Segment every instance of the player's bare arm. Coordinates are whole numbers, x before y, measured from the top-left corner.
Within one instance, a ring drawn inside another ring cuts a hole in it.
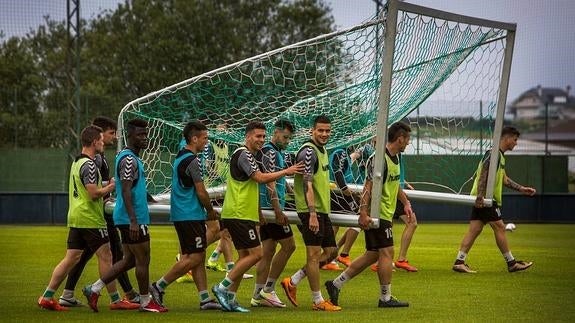
[[[536,192],[535,188],[523,186],[517,183],[507,176],[505,176],[504,179],[503,183],[506,187],[517,191],[522,193],[526,195],[533,196]]]
[[[360,203],[358,223],[360,227],[364,230],[368,230],[371,222],[371,218],[369,214],[369,208],[371,201],[371,194],[373,182],[370,180],[366,180],[364,186],[361,197]]]

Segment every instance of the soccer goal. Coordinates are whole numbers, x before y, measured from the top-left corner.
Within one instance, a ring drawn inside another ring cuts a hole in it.
[[[220,204],[224,193],[228,158],[235,148],[243,144],[245,124],[256,119],[267,125],[269,137],[277,119],[287,119],[295,125],[296,131],[287,153],[293,153],[308,139],[312,120],[316,115],[325,114],[332,119],[332,136],[327,146],[328,151],[344,150],[348,155],[355,189],[362,190],[366,157],[375,149],[374,201],[378,200],[381,189],[381,172],[387,126],[402,119],[412,126],[412,143],[404,154],[407,181],[418,189],[409,193],[411,198],[462,203],[473,203],[467,195],[470,190],[470,180],[485,149],[496,149],[502,124],[516,25],[463,16],[391,0],[380,16],[354,27],[324,35],[249,58],[186,80],[132,101],[123,108],[119,116],[119,149],[125,144],[124,122],[133,118],[141,118],[150,122],[150,146],[142,155],[147,171],[146,183],[149,192],[164,200],[170,190],[173,160],[178,151],[184,125],[192,119],[199,119],[209,127],[210,144],[205,150],[205,181],[215,204]],[[169,213],[169,207],[156,205],[149,208],[156,213]],[[376,214],[380,204],[374,202],[371,214]],[[494,180],[494,168],[490,171],[489,182]],[[334,195],[341,194],[334,186]],[[336,213],[334,222],[340,222]],[[296,216],[289,219],[298,222]]]

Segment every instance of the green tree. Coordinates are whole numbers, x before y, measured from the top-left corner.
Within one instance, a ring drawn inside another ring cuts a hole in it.
[[[251,56],[332,31],[333,21],[329,7],[321,0],[254,0],[250,1],[176,0],[127,0],[114,9],[103,11],[93,19],[81,24],[81,105],[81,123],[87,123],[94,115],[101,114],[115,117],[122,107],[132,100],[170,85]],[[66,60],[67,33],[65,22],[46,19],[46,24],[22,38],[0,44],[1,125],[0,136],[2,143],[14,143],[15,123],[20,127],[18,146],[65,146],[69,140],[67,131],[68,115],[65,66]],[[24,142],[23,134],[30,134]]]

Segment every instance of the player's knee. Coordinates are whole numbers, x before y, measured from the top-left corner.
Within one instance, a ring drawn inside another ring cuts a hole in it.
[[[263,253],[262,248],[257,248],[250,252],[250,254],[251,258],[257,262],[261,260],[263,256]]]
[[[293,254],[294,253],[296,248],[294,240],[293,239],[291,240],[285,241],[285,243],[281,244],[281,248],[280,250],[289,255]]]

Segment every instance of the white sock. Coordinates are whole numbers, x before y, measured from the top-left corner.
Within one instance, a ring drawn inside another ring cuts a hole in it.
[[[104,288],[106,284],[100,279],[99,279],[94,283],[92,284],[91,288],[92,292],[97,293],[98,293]]]
[[[62,295],[63,298],[70,299],[74,297],[74,292],[75,291],[71,290],[64,289]]]
[[[343,287],[344,283],[351,279],[350,278],[348,274],[344,271],[337,277],[333,280],[333,285],[339,289],[340,289]]]
[[[383,284],[385,285],[381,285],[381,292],[380,299],[385,302],[389,301],[391,298],[391,284]]]
[[[270,278],[268,277],[266,282],[264,288],[263,287],[264,292],[268,293],[275,290],[275,284],[277,280],[277,278]]]
[[[511,251],[506,252],[508,253],[503,253],[503,257],[505,258],[505,261],[509,263],[510,262],[515,260],[514,256],[512,255]]]
[[[208,262],[217,262],[219,258],[221,252],[216,249],[211,253],[211,254],[208,260]]]
[[[264,288],[265,284],[255,284],[255,286],[253,296],[254,299],[260,299],[259,292]]]
[[[324,301],[323,297],[322,296],[321,291],[312,291],[312,296],[313,302],[314,304],[318,304]]]
[[[148,305],[151,300],[151,296],[150,294],[146,294],[144,295],[140,295],[140,307],[146,307]]]
[[[457,258],[455,259],[465,262],[466,256],[467,258],[467,253],[464,252],[460,250],[458,253]]]
[[[291,283],[295,286],[303,279],[306,277],[306,274],[304,270],[303,269],[299,269],[295,274],[291,276]]]

